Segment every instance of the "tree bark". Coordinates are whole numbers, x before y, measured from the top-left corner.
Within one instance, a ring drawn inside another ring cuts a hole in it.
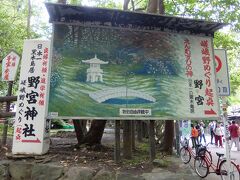
[[[155,121],[154,120],[150,120],[149,123],[149,137],[150,153],[150,161],[153,162],[153,160],[154,160],[156,156],[156,152],[155,139],[154,124]]]
[[[135,126],[136,128],[135,123],[137,121],[133,120],[131,122],[132,126],[131,127],[132,134],[131,132],[132,138],[132,149],[134,152],[135,148]]]
[[[130,1],[131,0],[124,0],[123,9],[124,10],[128,10],[128,5]]]
[[[124,158],[129,159],[133,158],[132,157],[132,140],[131,125],[131,121],[129,120],[124,120],[123,123],[123,154]]]
[[[142,142],[143,135],[142,130],[142,122],[143,121],[139,120],[137,122],[137,140],[140,142]]]
[[[158,0],[149,0],[148,5],[147,12],[150,13],[157,13],[158,5]]]
[[[81,122],[80,120],[73,120],[73,123],[77,139],[79,145],[80,143],[81,145],[82,140],[83,142],[84,134]]]
[[[105,126],[106,124],[106,120],[93,120],[91,124],[91,126],[88,132],[84,138],[83,139],[82,143],[92,146],[92,145],[101,144],[101,140],[103,135]]]
[[[159,0],[159,14],[165,14],[165,11],[164,0]]]
[[[173,145],[174,131],[174,121],[172,120],[167,120],[166,119],[165,124],[164,138],[163,151],[164,151],[168,153],[168,154],[172,154],[173,149]]]

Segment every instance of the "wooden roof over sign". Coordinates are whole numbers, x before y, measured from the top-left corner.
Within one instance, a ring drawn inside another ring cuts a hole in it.
[[[227,24],[215,22],[211,22],[200,20],[185,18],[169,16],[155,14],[143,13],[129,11],[125,11],[113,9],[96,8],[88,7],[76,6],[63,4],[45,3],[46,7],[50,16],[50,23],[67,23],[83,25],[98,26],[102,26],[124,28],[130,28],[142,30],[149,30],[166,31],[189,34],[198,35],[214,36],[214,32],[220,29]]]

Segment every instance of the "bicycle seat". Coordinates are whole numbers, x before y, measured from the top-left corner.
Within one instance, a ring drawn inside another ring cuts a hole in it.
[[[199,144],[196,144],[197,147],[201,147],[203,145]]]
[[[216,155],[220,157],[224,156],[224,154],[216,152]]]

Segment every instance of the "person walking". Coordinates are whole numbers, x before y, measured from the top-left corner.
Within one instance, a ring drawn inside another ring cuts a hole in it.
[[[238,131],[238,127],[239,129],[238,125],[236,125],[235,121],[232,121],[232,125],[229,126],[230,135],[231,139],[231,143],[230,147],[232,148],[232,146],[233,142],[234,142],[237,148],[237,151],[240,151],[239,142]]]
[[[209,124],[209,128],[211,137],[211,144],[213,144],[213,139],[215,136],[214,132],[215,130],[215,124],[212,120]]]
[[[198,123],[197,122],[195,128],[197,129],[198,133],[197,141],[199,144],[201,132],[200,128],[200,124]]]
[[[191,124],[191,134],[192,144],[192,148],[196,148],[196,144],[198,144],[198,130],[193,126],[195,125]]]
[[[205,145],[206,143],[206,141],[204,129],[205,128],[203,123],[200,123],[200,142],[201,144],[203,138]]]
[[[223,134],[222,127],[221,129],[220,124],[217,124],[216,128],[215,129],[215,144],[217,148],[218,146],[218,140],[219,142],[219,147],[223,147],[222,140]]]

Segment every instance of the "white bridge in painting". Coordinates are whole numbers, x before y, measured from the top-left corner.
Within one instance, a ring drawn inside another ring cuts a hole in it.
[[[114,98],[134,97],[143,99],[147,100],[151,102],[156,102],[156,100],[155,98],[140,91],[134,90],[124,87],[119,87],[115,88],[111,88],[95,91],[97,92],[89,93],[89,95],[90,97],[99,103],[101,103],[107,100]]]

